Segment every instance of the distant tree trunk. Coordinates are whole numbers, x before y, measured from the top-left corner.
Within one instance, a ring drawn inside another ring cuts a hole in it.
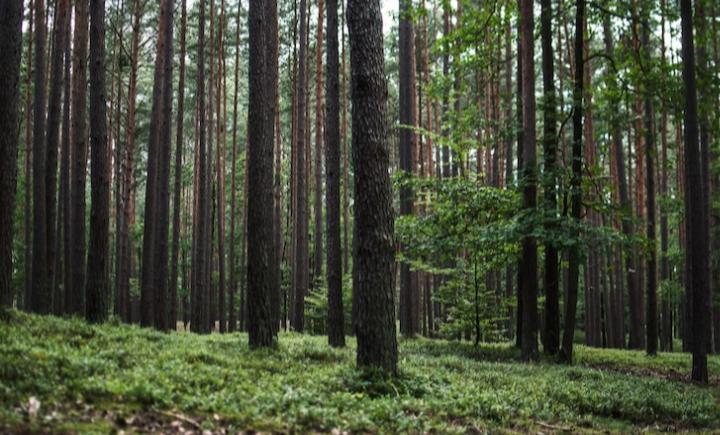
[[[17,178],[17,160],[19,136],[19,105],[20,63],[22,47],[22,33],[23,1],[8,1],[0,3],[0,60],[0,105],[3,109],[0,113],[0,306],[9,307],[13,305],[12,272],[13,219]]]
[[[207,304],[207,284],[206,275],[208,268],[208,255],[206,241],[208,237],[207,212],[209,208],[208,198],[209,194],[207,180],[209,176],[208,172],[206,142],[205,77],[205,0],[200,0],[199,9],[198,46],[197,61],[196,96],[198,103],[198,129],[197,133],[198,141],[198,174],[196,180],[196,186],[197,198],[193,239],[192,289],[191,316],[191,330],[195,332],[209,332],[207,327],[208,323],[205,308]]]
[[[327,62],[325,148],[325,158],[327,194],[326,198],[327,218],[327,274],[328,296],[328,338],[330,346],[337,347],[345,347],[343,302],[342,293],[342,269],[340,223],[340,112],[338,40],[338,0],[327,0]]]
[[[516,131],[517,153],[517,189],[520,193],[525,179],[523,174],[524,168],[524,143],[523,138],[524,134],[523,121],[523,81],[522,72],[523,58],[520,31],[522,16],[518,15],[518,33],[516,43],[517,58],[516,87],[516,118],[517,126]],[[517,304],[515,316],[516,347],[522,347],[523,333],[523,277],[522,258],[519,258],[517,268],[517,287],[516,298]],[[520,4],[522,0],[518,0],[518,9]]]
[[[71,314],[82,315],[85,311],[85,302],[84,298],[85,288],[85,204],[87,157],[88,148],[87,127],[87,68],[88,46],[88,0],[76,0],[74,21],[75,25],[73,48],[73,78],[71,126],[72,143],[71,194],[71,222],[72,260],[64,266],[72,268],[72,277],[71,286],[66,290],[72,293],[72,302],[69,310]]]
[[[308,217],[307,210],[308,206],[306,182],[306,146],[305,133],[306,109],[305,105],[306,101],[306,54],[307,22],[306,15],[307,11],[306,0],[300,0],[300,21],[298,67],[298,77],[296,82],[297,90],[297,126],[296,153],[296,206],[293,226],[294,230],[296,247],[295,257],[293,261],[293,272],[295,285],[294,292],[294,302],[293,315],[291,324],[294,330],[300,332],[304,331],[304,299],[308,289]]]
[[[535,120],[535,87],[533,31],[534,27],[533,4],[532,0],[521,0],[520,7],[521,20],[520,33],[522,52],[522,77],[523,87],[522,91],[523,105],[523,173],[524,177],[523,192],[523,207],[532,213],[537,207],[537,176]],[[522,276],[523,321],[522,330],[522,356],[524,360],[533,361],[538,359],[538,349],[537,338],[538,334],[537,315],[537,249],[535,239],[528,234],[523,237],[522,246],[522,258],[520,269]]]
[[[692,0],[680,0],[682,40],[683,78],[685,101],[684,122],[685,172],[685,190],[687,237],[687,252],[686,257],[688,274],[686,278],[686,292],[691,300],[692,313],[691,322],[691,347],[693,355],[692,380],[706,384],[708,381],[707,358],[709,340],[707,334],[710,329],[710,310],[708,268],[708,253],[709,255],[707,221],[702,212],[704,206],[703,201],[702,166],[698,135],[698,122],[695,53],[693,31]]]
[[[249,342],[251,347],[269,347],[274,343],[270,297],[275,282],[273,266],[275,253],[273,241],[273,228],[268,223],[272,222],[273,210],[273,203],[267,199],[273,197],[273,173],[274,119],[275,103],[272,90],[275,82],[277,27],[272,25],[277,19],[277,0],[259,0],[250,2],[249,17],[250,51],[249,70],[248,143],[248,265],[247,269],[248,291],[248,320]]]
[[[571,217],[578,226],[581,216],[582,198],[581,183],[582,179],[583,153],[583,110],[584,78],[584,36],[585,0],[576,0],[575,45],[575,81],[573,95],[573,133],[571,195]],[[573,354],[573,343],[575,327],[579,280],[579,271],[581,260],[581,251],[578,238],[577,230],[575,230],[574,241],[570,248],[569,259],[569,281],[567,297],[565,304],[565,311],[564,328],[560,358],[566,363],[572,363]]]
[[[45,175],[46,171],[47,150],[45,141],[46,91],[45,47],[46,42],[45,5],[43,0],[35,0],[34,10],[36,27],[34,36],[35,40],[34,66],[33,139],[33,239],[32,262],[32,290],[29,302],[30,311],[37,313],[48,313],[50,306],[49,301],[50,297],[47,273],[46,193]]]
[[[361,367],[376,367],[393,374],[397,372],[397,348],[393,277],[394,261],[392,187],[388,171],[389,161],[387,138],[386,113],[387,86],[385,81],[382,28],[382,14],[379,0],[368,1],[348,0],[348,24],[350,39],[352,79],[351,93],[353,105],[352,119],[353,151],[353,165],[355,172],[355,220],[353,242],[353,293],[354,327],[357,338],[357,364]]]
[[[274,52],[271,56],[272,62],[274,97],[273,121],[274,135],[274,185],[273,189],[274,197],[274,225],[273,241],[275,254],[273,258],[273,278],[272,291],[270,297],[273,333],[276,337],[280,326],[281,311],[282,261],[283,254],[282,211],[282,150],[280,92],[279,59],[280,36],[277,14],[273,14],[270,25],[275,28]]]
[[[183,148],[185,83],[186,32],[187,24],[187,15],[186,0],[182,0],[181,13],[180,55],[179,70],[178,99],[175,160],[174,177],[173,221],[171,269],[170,282],[170,307],[168,319],[170,328],[175,330],[178,317],[177,310],[178,264],[180,246],[180,209],[181,201]]]
[[[220,107],[224,97],[222,90],[224,57],[223,39],[225,15],[225,2],[221,0],[218,29],[217,72],[217,96],[216,101],[217,123],[217,148],[216,160],[217,182],[217,201],[218,261],[218,284],[217,317],[219,324],[219,333],[226,333],[225,296],[225,163],[224,118]]]
[[[108,292],[109,283],[108,274],[109,254],[110,160],[107,138],[105,83],[105,0],[90,0],[90,128],[91,166],[91,203],[90,232],[87,265],[86,302],[85,317],[90,323],[102,323],[107,317]]]
[[[414,31],[412,21],[410,0],[402,0],[400,4],[399,51],[399,73],[400,83],[399,100],[400,120],[399,145],[400,169],[409,174],[414,174],[413,161],[413,154],[417,140],[414,128],[417,123],[417,111],[415,95],[415,68]],[[400,266],[400,332],[405,336],[412,337],[419,332],[419,325],[417,313],[418,305],[418,297],[417,280],[413,278],[409,263],[403,262]],[[400,193],[400,215],[412,215],[414,207],[413,192],[409,187],[402,187]]]
[[[69,12],[69,0],[58,0],[56,4],[53,33],[53,42],[50,63],[50,84],[48,102],[46,142],[47,152],[46,171],[44,179],[45,186],[46,208],[47,219],[46,223],[47,243],[47,276],[48,296],[52,302],[52,308],[57,307],[56,286],[56,244],[57,236],[56,231],[57,175],[58,151],[61,114],[62,116],[61,101],[63,82],[63,57],[67,32],[67,19]]]
[[[544,174],[543,178],[545,195],[545,227],[550,233],[554,229],[557,211],[555,163],[557,151],[557,137],[554,71],[554,56],[552,44],[552,7],[551,0],[542,0],[541,25],[543,80],[543,126]],[[559,326],[559,275],[558,250],[553,241],[545,243],[545,273],[544,277],[545,291],[545,333],[544,346],[546,353],[553,355],[558,351],[560,335]]]
[[[63,119],[62,129],[60,182],[59,205],[60,212],[57,219],[62,219],[58,226],[62,231],[63,261],[62,275],[63,283],[63,300],[60,306],[60,314],[67,314],[71,308],[72,299],[71,284],[72,272],[70,268],[72,252],[71,225],[70,212],[71,208],[70,195],[70,174],[71,150],[70,139],[71,73],[71,65],[72,61],[71,50],[71,31],[72,21],[69,12],[65,24],[67,29],[66,34],[64,52],[64,60]]]
[[[608,108],[610,117],[610,132],[612,144],[613,154],[617,167],[618,188],[620,201],[622,231],[627,240],[632,240],[634,236],[634,228],[632,216],[632,209],[629,196],[626,171],[626,161],[623,150],[622,140],[620,100],[619,94],[611,93],[610,107]],[[627,249],[625,253],[625,272],[628,291],[629,296],[637,293],[637,276],[634,255]],[[610,18],[607,14],[603,22],[604,43],[606,52],[611,59],[614,55],[614,43]],[[624,327],[624,306],[618,306],[619,322],[617,330],[619,347],[624,347],[625,336]],[[617,76],[615,71],[609,66],[610,82],[612,87],[617,91]]]
[[[129,233],[130,226],[134,220],[134,198],[133,194],[134,174],[134,165],[136,118],[136,104],[140,34],[140,28],[142,9],[140,0],[133,0],[133,15],[131,45],[130,73],[127,96],[126,139],[125,153],[123,157],[122,178],[123,185],[121,189],[123,206],[121,223],[117,237],[117,243],[119,270],[116,277],[116,287],[118,294],[118,305],[115,310],[124,322],[131,322],[131,310],[130,279],[132,268],[133,255]]]
[[[655,160],[656,154],[654,113],[652,92],[649,88],[649,83],[646,82],[644,88],[644,108],[646,179],[646,209],[647,214],[646,235],[649,246],[649,253],[647,261],[647,290],[646,323],[646,349],[648,356],[657,354],[658,335],[657,312],[657,252],[655,207],[656,209],[655,172]],[[649,17],[645,17],[642,21],[642,44],[646,60],[650,60],[651,51],[650,44],[650,26]]]
[[[347,89],[348,85],[347,78],[346,55],[345,30],[346,26],[345,3],[341,1],[342,15],[340,30],[341,36],[341,65],[340,84],[341,102],[342,108],[340,133],[341,137],[343,166],[342,170],[343,198],[343,269],[346,273],[350,270],[349,265],[350,248],[349,239],[350,218],[349,213],[349,200],[350,194],[349,167],[350,153],[348,145],[347,130],[348,93]]]
[[[237,320],[236,311],[236,300],[235,293],[237,288],[235,252],[236,239],[235,234],[236,225],[235,221],[237,196],[236,192],[237,160],[237,142],[238,108],[238,95],[240,47],[240,30],[241,26],[240,17],[240,6],[238,8],[236,36],[235,43],[235,58],[234,89],[233,106],[232,141],[231,186],[230,227],[229,277],[230,281],[229,290],[229,309],[228,318],[229,320],[228,331],[233,333],[236,329]]]
[[[31,224],[32,216],[32,200],[31,196],[32,178],[32,147],[33,141],[32,134],[33,130],[32,125],[32,102],[31,93],[33,73],[32,69],[33,57],[34,1],[29,1],[28,18],[28,38],[26,62],[27,66],[25,80],[25,108],[24,113],[25,133],[25,163],[24,174],[25,178],[24,201],[24,217],[23,221],[24,231],[24,241],[25,245],[24,254],[24,293],[22,298],[23,302],[22,307],[26,310],[30,310],[30,303],[32,291],[32,275],[31,271],[32,259],[32,228]]]
[[[315,178],[314,201],[314,256],[313,287],[317,287],[322,277],[323,249],[322,198],[322,166],[323,144],[324,111],[323,102],[323,48],[323,30],[324,0],[318,0],[318,18],[316,34],[316,69],[315,82],[316,112],[315,137],[314,174]]]

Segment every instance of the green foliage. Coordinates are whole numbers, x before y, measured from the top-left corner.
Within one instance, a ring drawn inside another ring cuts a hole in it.
[[[77,319],[69,320],[5,311],[0,320],[0,431],[27,424],[29,432],[40,430],[43,424],[75,431],[90,430],[79,413],[111,410],[119,421],[141,411],[176,412],[201,418],[219,415],[218,423],[235,429],[290,432],[329,431],[335,428],[359,432],[460,432],[506,428],[525,431],[546,423],[568,425],[570,431],[582,428],[625,430],[634,427],[720,429],[717,390],[665,379],[667,374],[688,372],[691,358],[686,354],[663,354],[651,359],[641,352],[597,350],[578,346],[576,367],[557,366],[547,362],[531,365],[517,363],[517,349],[507,344],[484,344],[478,348],[464,343],[421,339],[400,341],[401,374],[397,379],[370,372],[358,372],[354,366],[354,340],[347,349],[330,349],[323,338],[281,333],[279,349],[251,351],[243,334],[201,336],[188,333],[165,334],[135,326],[117,325],[90,326]],[[21,406],[34,396],[41,404],[38,416],[29,422]],[[710,356],[709,367],[713,380],[720,374],[720,359]],[[103,425],[100,417],[91,428],[101,433],[111,431],[115,421]]]

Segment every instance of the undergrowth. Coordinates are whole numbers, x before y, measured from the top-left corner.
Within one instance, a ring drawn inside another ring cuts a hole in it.
[[[720,429],[720,400],[717,385],[703,388],[666,375],[689,371],[689,354],[664,354],[651,358],[639,352],[577,348],[575,367],[560,366],[549,360],[536,364],[519,363],[516,349],[509,345],[480,345],[423,339],[400,340],[400,376],[392,378],[355,369],[353,340],[347,349],[329,349],[324,338],[282,332],[277,350],[249,350],[244,333],[202,336],[189,333],[166,334],[133,326],[114,324],[91,326],[78,319],[68,320],[7,311],[0,318],[0,429],[61,427],[82,433],[81,417],[87,410],[113,412],[113,421],[102,420],[96,431],[111,431],[119,417],[150,411],[179,413],[204,419],[203,426],[270,431],[330,431],[334,429],[361,432],[458,432],[499,428],[523,431],[537,426],[577,430],[646,428],[661,429]],[[710,376],[720,376],[720,358],[709,358]],[[31,419],[26,405],[32,396],[42,405]]]

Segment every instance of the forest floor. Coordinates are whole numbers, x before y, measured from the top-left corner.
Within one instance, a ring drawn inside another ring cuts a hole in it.
[[[222,433],[249,430],[269,432],[459,432],[556,432],[720,430],[720,356],[709,357],[710,387],[698,387],[688,381],[690,355],[670,352],[647,358],[643,352],[593,349],[578,345],[574,367],[556,365],[549,359],[537,364],[520,363],[516,349],[509,344],[473,344],[424,339],[400,340],[401,376],[388,380],[354,370],[354,341],[345,350],[330,349],[325,338],[281,333],[278,349],[250,351],[244,333],[201,336],[189,333],[165,334],[142,328],[113,323],[92,327],[81,321],[30,315],[15,311],[0,311],[0,432],[86,433],[143,432],[181,433],[204,432]]]

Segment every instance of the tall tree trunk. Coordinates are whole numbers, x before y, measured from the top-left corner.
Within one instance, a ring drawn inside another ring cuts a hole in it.
[[[32,135],[33,131],[32,124],[32,101],[31,94],[33,71],[32,65],[33,61],[34,1],[30,0],[28,14],[28,40],[26,61],[27,69],[27,73],[25,79],[25,108],[24,113],[25,121],[25,161],[24,176],[25,180],[24,199],[24,241],[25,245],[24,256],[24,284],[23,305],[24,309],[29,310],[32,291],[32,275],[31,271],[32,259],[32,228],[31,224],[32,216],[32,201],[31,197],[32,177],[32,148],[33,140]]]
[[[47,151],[46,172],[44,177],[46,204],[47,264],[46,268],[47,272],[48,297],[52,300],[52,308],[56,307],[59,299],[56,295],[56,244],[57,236],[56,231],[57,175],[58,151],[61,113],[62,115],[61,102],[63,79],[63,57],[67,32],[67,22],[69,11],[69,0],[59,0],[56,4],[53,33],[53,43],[50,62],[50,84],[48,102],[46,142]]]
[[[187,13],[186,0],[182,0],[181,13],[180,55],[179,70],[178,97],[175,161],[174,176],[173,223],[171,268],[170,283],[170,307],[168,319],[170,328],[175,330],[178,317],[177,311],[178,261],[180,246],[180,214],[182,179],[182,172],[184,129],[185,72],[186,43]]]
[[[229,306],[228,321],[229,319],[228,331],[233,333],[236,329],[237,320],[236,311],[236,300],[235,293],[237,288],[235,252],[236,239],[235,234],[236,225],[235,221],[237,197],[236,188],[237,162],[237,146],[238,104],[240,44],[240,13],[241,9],[239,3],[236,24],[235,55],[234,90],[233,104],[232,139],[231,188],[230,225],[229,280]]]
[[[315,88],[316,108],[315,137],[314,172],[315,179],[314,200],[314,254],[313,287],[317,286],[322,277],[323,249],[322,198],[322,166],[323,144],[324,111],[323,102],[323,48],[323,36],[324,0],[318,0],[318,18],[316,34],[316,63]]]
[[[300,21],[299,44],[297,90],[297,128],[296,151],[296,205],[293,228],[296,240],[296,250],[293,262],[293,272],[295,285],[293,315],[291,324],[294,330],[301,332],[304,330],[304,299],[308,289],[308,206],[306,180],[307,182],[306,141],[305,127],[306,121],[306,57],[307,20],[306,15],[307,11],[306,0],[300,0]]]
[[[340,219],[340,111],[338,37],[338,0],[327,0],[327,53],[326,96],[325,153],[326,180],[327,192],[326,200],[327,216],[327,274],[328,296],[328,337],[329,345],[335,347],[345,347],[343,302],[342,293],[342,271]]]
[[[85,317],[90,323],[102,323],[107,317],[108,293],[109,280],[108,274],[109,254],[110,160],[107,138],[105,83],[105,0],[90,0],[90,127],[91,167],[91,205],[89,246],[88,250]]]
[[[0,114],[0,306],[9,307],[13,304],[12,274],[13,216],[15,208],[15,195],[17,179],[17,169],[19,114],[20,65],[22,46],[22,27],[23,1],[8,2],[0,3],[0,57],[3,61],[0,67],[0,107],[4,107]]]
[[[273,202],[266,199],[273,197],[273,161],[275,100],[272,94],[277,68],[277,27],[273,25],[277,19],[277,0],[260,0],[250,2],[249,17],[250,51],[249,76],[248,147],[248,265],[247,269],[248,291],[248,320],[249,342],[251,347],[270,347],[274,342],[270,296],[275,282],[273,265],[275,256],[273,228],[267,222],[272,222],[273,212]]]
[[[417,123],[417,110],[415,94],[415,68],[414,31],[412,21],[410,0],[402,0],[400,4],[399,51],[399,73],[400,83],[399,100],[400,120],[399,145],[400,169],[409,174],[414,174],[413,164],[417,138],[413,129]],[[400,266],[400,332],[405,336],[412,337],[419,332],[419,325],[417,313],[418,303],[418,297],[417,280],[413,278],[409,263],[403,262]],[[400,191],[400,215],[412,215],[414,211],[413,190],[404,185]]]
[[[552,38],[552,7],[551,0],[542,0],[541,24],[543,85],[543,129],[544,173],[543,177],[545,197],[545,227],[551,233],[555,227],[557,210],[555,165],[557,150],[557,141],[556,110]],[[553,241],[545,243],[544,279],[545,293],[545,352],[551,355],[557,353],[560,339],[559,322],[559,273],[558,250]]]
[[[29,305],[31,311],[37,313],[48,313],[50,306],[49,284],[47,278],[47,273],[46,194],[45,174],[46,170],[47,151],[45,139],[46,79],[45,54],[46,40],[45,7],[44,0],[35,0],[34,10],[36,27],[34,36],[35,40],[34,66],[33,137],[33,216],[32,289]]]
[[[218,34],[217,67],[217,96],[216,101],[217,123],[217,148],[216,160],[217,182],[217,209],[218,253],[218,300],[217,308],[219,327],[219,332],[226,333],[225,296],[225,161],[224,120],[221,109],[221,102],[225,100],[221,85],[225,74],[223,69],[224,61],[224,53],[223,40],[225,16],[225,2],[222,0],[219,17]]]
[[[172,20],[173,8],[170,0],[163,0],[160,6],[160,13],[156,54],[149,141],[147,181],[146,185],[141,284],[141,325],[146,326],[153,326],[161,330],[167,329],[167,244],[169,207],[168,202],[169,161],[170,157],[170,120],[172,91],[171,87],[172,71]]]
[[[87,68],[88,46],[88,0],[75,0],[75,24],[73,48],[73,78],[71,126],[72,141],[71,194],[71,215],[72,227],[70,232],[72,243],[72,260],[64,266],[71,267],[72,273],[71,285],[66,291],[72,292],[71,314],[82,315],[85,310],[85,208],[86,177],[88,144],[87,129]]]
[[[198,129],[197,133],[198,141],[198,157],[197,161],[198,173],[196,180],[196,188],[197,196],[193,240],[192,288],[191,317],[191,330],[195,332],[207,332],[207,321],[205,307],[207,303],[207,286],[206,275],[208,267],[207,234],[207,211],[210,205],[208,201],[208,186],[207,182],[208,174],[206,142],[205,77],[205,0],[200,0],[199,7],[198,48],[197,61],[196,96],[198,103]]]
[[[682,73],[685,97],[684,118],[685,178],[685,202],[687,234],[687,252],[686,257],[688,273],[686,277],[686,292],[690,301],[692,313],[691,322],[691,348],[693,356],[692,371],[692,380],[703,383],[708,383],[707,357],[709,341],[707,337],[710,325],[710,311],[708,266],[708,256],[709,252],[707,220],[702,212],[704,208],[703,200],[702,165],[698,136],[698,113],[694,40],[693,31],[692,0],[680,0],[683,69]]]
[[[649,85],[646,81],[644,88],[644,109],[646,177],[646,211],[647,215],[646,232],[649,248],[649,254],[647,258],[647,273],[646,290],[647,294],[646,317],[646,349],[648,356],[657,354],[658,335],[657,312],[657,249],[656,232],[655,165],[656,150],[655,141],[655,130],[653,98]],[[651,58],[650,37],[650,26],[649,15],[642,19],[642,43],[645,62],[650,62]]]
[[[348,0],[348,24],[350,39],[352,80],[351,91],[353,106],[352,118],[353,162],[355,173],[355,218],[353,242],[353,293],[354,327],[357,338],[357,364],[361,367],[377,367],[389,373],[397,373],[397,348],[393,277],[394,261],[392,187],[388,171],[389,161],[387,138],[386,111],[387,86],[385,81],[382,28],[382,14],[379,0],[368,1]]]
[[[533,5],[532,0],[520,0],[520,31],[522,64],[523,132],[523,208],[532,213],[537,208],[537,168],[536,156],[535,107],[534,40],[533,33],[534,26]],[[524,360],[533,361],[538,359],[537,290],[537,250],[535,238],[527,234],[523,237],[522,246],[522,260],[520,266],[520,272],[522,276],[523,321],[522,330],[522,356]]]
[[[583,116],[584,72],[584,38],[585,0],[576,0],[575,43],[575,67],[573,99],[573,133],[571,195],[571,217],[575,222],[575,226],[580,224],[582,202],[582,193],[581,189],[583,157]],[[569,259],[569,281],[567,297],[565,304],[565,312],[564,327],[560,357],[566,363],[572,363],[573,342],[575,327],[579,280],[579,271],[581,260],[581,252],[579,244],[577,230],[575,230],[574,241],[570,248]]]
[[[71,73],[71,65],[72,61],[71,50],[71,31],[72,21],[69,13],[65,24],[67,29],[65,41],[64,54],[63,122],[62,129],[60,182],[59,205],[61,212],[57,215],[61,222],[58,226],[62,231],[63,261],[62,275],[63,299],[61,305],[60,314],[66,314],[70,311],[72,300],[71,284],[72,272],[69,267],[71,263],[70,258],[72,254],[71,225],[70,212],[71,208],[70,195],[70,174],[71,150],[70,139]]]

